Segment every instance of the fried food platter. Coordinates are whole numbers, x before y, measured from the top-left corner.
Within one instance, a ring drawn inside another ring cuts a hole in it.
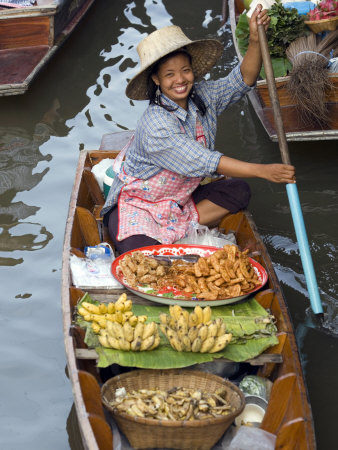
[[[135,294],[150,301],[168,305],[177,304],[188,307],[193,307],[199,304],[214,306],[236,303],[262,288],[268,279],[265,269],[256,261],[248,256],[247,252],[242,252],[234,245],[228,245],[221,248],[202,245],[173,244],[169,245],[157,245],[144,247],[124,253],[116,258],[112,264],[112,274],[122,285]],[[153,255],[163,256],[167,255],[175,258],[170,267],[152,258]],[[189,263],[183,260],[185,256],[194,254],[200,257],[196,263]]]

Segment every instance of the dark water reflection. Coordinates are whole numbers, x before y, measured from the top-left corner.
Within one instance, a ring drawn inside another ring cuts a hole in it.
[[[222,40],[226,49],[222,59],[210,76],[217,77],[227,73],[236,63],[229,26],[220,27],[222,0],[187,0],[183,3],[175,0],[120,1],[98,0],[81,26],[35,81],[28,93],[17,97],[0,98],[0,264],[1,268],[0,327],[2,350],[0,413],[0,448],[10,450],[81,449],[73,413],[71,387],[65,373],[65,358],[62,333],[62,317],[60,305],[60,282],[63,235],[79,148],[97,149],[104,133],[133,128],[146,103],[129,101],[124,94],[126,80],[134,75],[137,58],[135,45],[150,32],[159,27],[172,24],[180,25],[191,38],[216,37]],[[297,169],[297,183],[326,318],[323,329],[312,316],[284,185],[276,185],[260,180],[249,180],[254,193],[250,208],[273,261],[287,300],[298,341],[312,405],[319,450],[336,448],[334,435],[337,399],[338,339],[325,331],[338,331],[337,278],[338,220],[337,165],[337,144],[332,142],[290,144],[291,158]],[[229,155],[253,162],[280,162],[278,144],[271,143],[256,118],[248,101],[244,99],[223,114],[219,121],[217,148]]]

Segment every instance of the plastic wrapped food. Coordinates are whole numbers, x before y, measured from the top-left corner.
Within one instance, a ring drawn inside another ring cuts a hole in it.
[[[261,377],[253,375],[249,375],[245,377],[244,377],[242,381],[240,382],[239,387],[246,396],[249,395],[253,395],[261,397],[265,399],[266,401],[268,398],[268,391],[265,379]]]

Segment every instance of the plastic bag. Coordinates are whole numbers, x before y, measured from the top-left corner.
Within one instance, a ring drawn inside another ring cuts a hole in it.
[[[84,250],[85,256],[90,259],[92,260],[103,259],[108,260],[111,262],[115,259],[115,255],[109,243],[104,242],[94,246],[86,246]]]
[[[317,5],[315,3],[308,0],[304,1],[299,1],[301,0],[295,1],[285,1],[285,0],[281,3],[283,3],[283,7],[286,9],[297,9],[299,15],[304,15],[308,14],[310,10],[314,9]]]
[[[208,227],[195,222],[192,222],[187,232],[187,236],[175,242],[175,244],[183,244],[204,245],[213,246],[221,248],[225,245],[236,245],[236,239],[234,233],[223,234],[219,229],[215,228],[211,229]]]
[[[119,289],[123,287],[114,277],[111,272],[111,265],[115,257],[115,256],[109,244],[103,243],[97,246],[87,247],[85,248],[86,258],[81,258],[74,255],[70,255],[70,266],[73,283],[77,288],[92,289]]]
[[[334,57],[329,60],[328,68],[329,72],[333,73],[337,73],[338,71],[338,57]]]
[[[104,189],[103,182],[105,175],[107,169],[113,165],[114,159],[104,158],[106,159],[103,159],[98,163],[93,166],[92,170],[91,170],[95,177],[100,187],[102,192],[103,192]]]
[[[239,387],[246,396],[249,395],[253,395],[261,397],[265,399],[266,400],[268,399],[268,395],[266,383],[266,379],[263,378],[255,375],[248,375],[243,378],[239,385]]]
[[[259,428],[246,426],[241,426],[235,436],[232,440],[228,449],[231,450],[274,450],[275,448],[276,436]]]

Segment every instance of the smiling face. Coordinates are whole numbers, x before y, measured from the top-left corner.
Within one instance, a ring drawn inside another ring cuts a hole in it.
[[[152,79],[157,86],[159,85],[162,93],[181,107],[187,110],[188,96],[193,86],[194,80],[194,76],[191,65],[189,56],[183,53],[180,53],[171,57],[158,66],[157,72],[151,75]]]

